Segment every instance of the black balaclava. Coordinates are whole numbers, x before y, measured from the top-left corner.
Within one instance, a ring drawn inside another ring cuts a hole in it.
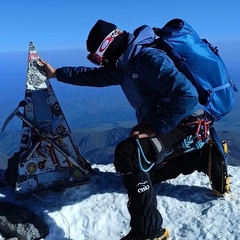
[[[102,20],[98,20],[91,30],[89,34],[86,42],[87,46],[87,50],[91,53],[95,53],[104,39],[114,30],[117,29],[117,25]],[[119,57],[123,52],[127,44],[128,35],[125,31],[116,37],[115,37],[113,41],[111,42],[103,56],[103,60],[102,65],[108,67],[115,67],[116,62]]]

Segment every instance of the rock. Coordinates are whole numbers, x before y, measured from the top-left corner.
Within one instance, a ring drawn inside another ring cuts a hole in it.
[[[44,238],[49,234],[49,229],[45,222],[39,219],[39,217],[34,213],[25,208],[17,206],[7,202],[0,202],[0,232],[4,237],[8,238],[22,240],[36,240]]]

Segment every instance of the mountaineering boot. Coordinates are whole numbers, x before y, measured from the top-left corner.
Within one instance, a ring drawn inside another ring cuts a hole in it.
[[[169,233],[167,229],[162,229],[160,233],[159,232],[159,236],[152,238],[144,238],[134,237],[134,233],[131,231],[123,238],[120,240],[169,240]]]
[[[160,213],[157,209],[157,201],[149,174],[150,173],[137,172],[123,175],[122,176],[125,188],[128,194],[129,201],[128,202],[128,209],[131,219],[130,224],[131,230],[129,234],[123,239],[156,239],[158,237],[163,235],[162,231],[163,231],[161,226],[163,221],[162,217]]]
[[[191,174],[195,171],[202,172],[206,174],[207,174],[208,170],[208,153],[209,149],[208,146],[204,146],[203,148],[196,151],[174,157],[163,162],[162,167],[161,165],[158,169],[158,166],[153,169],[150,174],[151,174],[151,178],[153,182],[153,184],[162,182],[170,179],[174,179],[178,177],[180,174],[187,175]]]
[[[192,173],[195,171],[202,172],[208,175],[213,193],[217,196],[222,196],[226,193],[230,191],[230,182],[229,175],[227,169],[227,163],[225,159],[226,158],[218,146],[214,141],[211,140],[200,149],[196,151],[183,155],[177,156],[171,159],[168,159],[162,167],[158,169],[154,169],[151,172],[151,176],[153,183],[157,183],[178,177],[180,174],[187,175]],[[226,151],[229,149],[225,146],[224,149],[228,149]],[[223,143],[226,145],[226,142]]]
[[[222,196],[226,193],[230,192],[230,181],[227,169],[227,164],[224,155],[215,142],[211,141],[208,143],[209,147],[208,167],[208,171],[207,173],[209,177],[212,188],[213,193],[217,196]],[[227,144],[226,141],[225,144]]]

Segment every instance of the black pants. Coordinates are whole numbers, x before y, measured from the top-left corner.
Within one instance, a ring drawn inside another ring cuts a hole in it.
[[[140,171],[139,167],[137,149],[137,143],[135,138],[130,137],[125,140],[119,143],[115,151],[115,157],[114,164],[117,172],[124,174],[132,172],[136,172]],[[186,136],[190,135],[192,130],[189,128],[176,128],[167,134],[158,137],[163,146],[164,150],[171,151],[175,145],[181,143]],[[147,159],[152,162],[156,162],[156,156],[153,145],[149,139],[145,138],[143,139],[139,139],[140,144]],[[174,154],[167,158],[173,158]],[[179,153],[176,155],[180,155]]]
[[[158,182],[178,176],[181,172],[190,173],[203,167],[201,166],[193,166],[190,161],[187,160],[185,155],[181,154],[179,158],[172,155],[171,159],[167,160],[164,165],[155,166],[150,172],[143,172],[139,167],[137,148],[137,144],[135,138],[128,138],[117,145],[115,152],[115,157],[114,164],[117,172],[122,173],[123,182],[128,194],[129,201],[128,202],[128,208],[131,218],[130,225],[133,232],[135,232],[136,237],[152,238],[157,237],[162,227],[162,217],[157,208],[156,196],[152,184]],[[182,142],[185,137],[191,134],[191,129],[187,128],[175,128],[174,130],[165,135],[158,137],[165,149],[170,150],[176,145]],[[140,139],[139,142],[148,161],[155,162],[156,160],[154,149],[149,139]],[[198,159],[195,164],[198,165]]]

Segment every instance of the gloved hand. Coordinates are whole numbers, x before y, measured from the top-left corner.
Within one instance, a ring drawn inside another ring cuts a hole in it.
[[[197,136],[193,137],[192,136],[191,134],[189,137],[191,136],[191,139],[190,137],[188,141],[188,137],[185,139],[184,138],[183,144],[185,141],[186,140],[187,143],[190,143],[188,146],[189,146],[188,149],[187,149],[184,151],[185,153],[190,152],[194,150],[201,149],[205,144],[206,143],[209,141],[209,136],[203,141],[204,140],[200,139],[196,141],[195,139],[197,139]],[[191,144],[190,142],[192,139],[193,141]]]
[[[152,131],[152,130],[150,126],[146,123],[140,123],[138,124],[132,128],[131,133],[130,131],[130,136],[132,137],[136,137],[137,139],[144,138],[151,138],[157,135]]]
[[[190,135],[186,137],[183,141],[181,145],[181,148],[187,148],[185,149],[191,148],[191,145],[194,141],[194,137],[191,135]]]

